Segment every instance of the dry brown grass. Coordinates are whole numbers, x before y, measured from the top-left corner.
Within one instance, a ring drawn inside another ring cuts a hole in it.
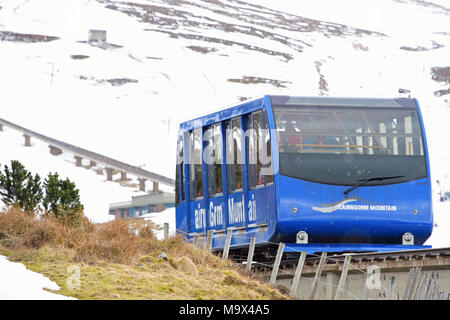
[[[116,220],[108,223],[96,225],[94,230],[78,243],[75,248],[76,252],[75,258],[77,262],[82,261],[91,263],[98,259],[118,263],[128,264],[136,262],[139,256],[144,253],[145,242],[152,242],[153,235],[145,232],[146,226],[143,227],[144,231],[141,235],[140,228],[135,228],[126,221]]]
[[[25,213],[18,209],[10,209],[0,215],[0,251],[18,261],[23,261],[32,270],[43,273],[56,281],[63,289],[64,293],[84,299],[99,298],[111,298],[111,292],[120,289],[121,298],[184,299],[283,299],[287,297],[268,285],[252,279],[249,273],[229,260],[224,260],[208,251],[191,245],[179,234],[162,241],[158,240],[153,233],[155,226],[152,222],[140,220],[115,220],[109,223],[93,224],[84,218],[76,222],[62,218],[58,219],[48,213],[37,220],[32,214]],[[85,285],[81,291],[74,291],[65,287],[67,266],[77,264],[82,268]],[[235,291],[236,287],[247,289]]]
[[[51,219],[47,220],[37,220],[34,216],[21,211],[20,209],[14,208],[10,208],[6,213],[0,214],[0,243],[6,247],[18,247],[23,246],[36,249],[41,247],[43,244],[57,241],[62,232],[61,230],[62,226]]]
[[[152,231],[155,227],[152,222],[140,220],[115,220],[111,222],[99,224],[92,224],[85,218],[78,224],[69,223],[64,219],[58,219],[51,215],[45,215],[37,219],[32,215],[15,208],[11,208],[6,213],[0,213],[0,244],[6,247],[17,248],[21,247],[37,249],[45,245],[74,249],[74,262],[83,262],[91,264],[102,261],[125,264],[136,264],[141,256],[165,252],[175,260],[185,256],[196,265],[201,265],[212,268],[226,265],[229,268],[233,263],[224,261],[215,255],[186,243],[181,235],[175,235],[163,241],[157,240]]]

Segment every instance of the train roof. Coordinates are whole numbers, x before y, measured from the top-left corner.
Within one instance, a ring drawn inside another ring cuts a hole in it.
[[[190,130],[221,121],[225,119],[228,119],[262,108],[264,98],[269,98],[272,105],[286,105],[311,106],[356,107],[379,108],[417,108],[417,102],[415,98],[371,98],[349,97],[308,96],[304,97],[298,96],[270,95],[265,95],[238,103],[224,108],[218,109],[196,117],[190,120],[182,122],[179,127],[183,130]]]
[[[412,98],[373,98],[339,97],[310,97],[288,96],[281,96],[273,95],[269,96],[272,105],[290,105],[313,106],[354,107],[363,107],[390,108],[416,108],[416,99]]]

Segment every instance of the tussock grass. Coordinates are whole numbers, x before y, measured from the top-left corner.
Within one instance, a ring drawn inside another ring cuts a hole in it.
[[[56,282],[62,288],[57,293],[75,297],[81,299],[271,299],[287,299],[288,297],[269,285],[252,278],[250,274],[229,260],[223,260],[216,255],[187,243],[181,235],[175,235],[161,242],[153,234],[155,224],[141,220],[116,220],[108,223],[98,224],[91,223],[84,217],[75,222],[57,218],[49,214],[38,217],[13,208],[0,214],[0,253],[9,256],[12,261],[20,261],[33,271],[40,272]],[[67,284],[72,273],[68,271],[72,265],[80,269],[80,287],[75,289]]]

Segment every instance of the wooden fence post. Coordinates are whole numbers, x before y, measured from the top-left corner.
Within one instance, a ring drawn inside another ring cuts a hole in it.
[[[415,289],[417,277],[418,277],[420,270],[420,268],[419,267],[415,267],[410,269],[408,276],[407,284],[404,292],[402,300],[408,300],[412,299],[412,293]]]
[[[420,300],[427,300],[427,297],[429,289],[431,285],[431,280],[432,282],[431,276],[427,275],[427,278],[426,276],[424,287],[421,295]]]
[[[271,285],[275,285],[279,267],[283,253],[285,244],[281,242],[280,241],[279,245],[275,261],[273,266],[272,275],[271,273],[270,283]]]
[[[251,269],[253,258],[255,247],[256,241],[256,237],[252,237],[250,241],[249,249],[248,253],[246,269],[250,271]]]
[[[416,274],[417,280],[414,288],[410,288],[412,289],[412,291],[410,295],[410,299],[413,300],[418,299],[421,289],[423,286],[425,275],[420,271],[416,271],[418,272],[417,276]]]
[[[408,299],[408,295],[411,284],[412,277],[413,273],[413,269],[411,268],[409,272],[407,281],[406,286],[404,293],[402,297],[402,300],[406,300]]]
[[[290,296],[294,297],[298,289],[299,284],[303,267],[305,262],[306,256],[306,252],[304,251],[302,251],[300,256],[299,259],[295,273],[292,284],[290,292]]]
[[[334,300],[338,300],[342,295],[345,290],[345,285],[347,276],[351,261],[352,256],[351,255],[347,255],[345,258],[343,267],[340,279],[336,293]]]
[[[198,247],[198,239],[199,239],[198,235],[195,235],[193,241],[193,245],[196,247]]]
[[[231,242],[232,236],[233,231],[232,228],[228,228],[227,231],[226,239],[224,248],[222,256],[222,259],[228,259]]]
[[[392,276],[391,279],[390,283],[389,294],[388,298],[389,300],[393,300],[395,295],[395,280],[396,280],[395,276]]]
[[[207,240],[205,244],[205,249],[209,251],[211,251],[212,247],[213,230],[208,230],[207,235],[207,239],[205,240]]]
[[[312,292],[311,290],[310,298],[311,300],[315,299],[317,287],[321,276],[322,270],[326,260],[327,254],[327,252],[322,252],[321,258],[319,264],[319,265],[316,271],[315,277],[312,284]]]
[[[164,240],[167,240],[169,237],[169,223],[164,223]]]

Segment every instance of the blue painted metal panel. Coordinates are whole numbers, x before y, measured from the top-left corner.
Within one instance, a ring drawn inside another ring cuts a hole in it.
[[[267,222],[274,224],[276,224],[277,218],[276,196],[275,190],[276,188],[274,183],[273,183],[266,185],[266,206]]]
[[[228,210],[226,216],[228,218],[227,223],[227,227],[245,227],[245,201],[243,192],[236,192],[228,194],[228,204],[227,208]]]
[[[424,152],[426,159],[426,165],[428,174],[427,183],[428,185],[427,196],[429,200],[429,209],[431,217],[431,223],[433,224],[434,217],[433,213],[432,194],[432,186],[430,168],[430,164],[428,148],[428,140],[427,142],[425,127],[419,102],[415,98],[414,100],[418,111],[421,130],[422,132],[424,147]],[[430,235],[432,231],[432,226],[430,229]]]
[[[225,203],[225,196],[216,196],[209,198],[208,203],[208,209],[206,214],[207,224],[207,230],[216,230],[216,231],[225,229],[225,218],[224,220],[226,208]]]
[[[410,182],[379,186],[362,186],[352,191],[351,196],[346,196],[342,193],[348,186],[325,185],[288,177],[281,176],[279,187],[281,193],[278,226],[284,240],[295,241],[294,235],[299,231],[306,231],[311,242],[352,242],[389,243],[401,243],[402,235],[407,232],[411,232],[414,236],[415,243],[421,244],[430,236],[433,223],[429,193],[430,186],[429,179],[422,179]]]
[[[188,223],[190,227],[189,233],[206,233],[206,208],[204,199],[199,199],[201,200],[190,201],[190,208],[188,216],[189,216]]]
[[[264,186],[253,189],[248,190],[247,194],[246,209],[246,214],[248,225],[257,224],[263,224],[267,223],[267,218],[266,197],[265,190]]]
[[[186,235],[188,232],[188,215],[186,214],[176,214],[176,229],[180,232]],[[181,202],[177,207],[176,211],[179,212],[186,212],[186,207],[185,209],[186,204],[185,202]]]

